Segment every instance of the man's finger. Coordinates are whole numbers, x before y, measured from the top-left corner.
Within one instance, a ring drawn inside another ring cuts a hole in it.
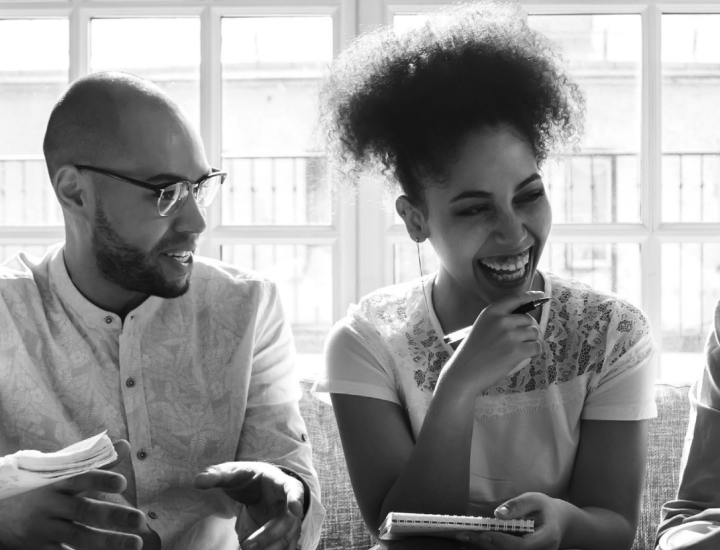
[[[287,480],[283,485],[285,492],[288,511],[293,515],[301,519],[303,514],[304,494],[304,486],[300,481],[289,476],[287,476]]]
[[[140,511],[130,507],[109,502],[105,502],[83,497],[68,497],[68,502],[58,517],[96,528],[115,531],[119,528],[126,529],[143,529],[146,524],[144,514]]]
[[[46,528],[46,535],[48,539],[67,545],[77,550],[140,550],[142,546],[142,539],[138,536],[132,534],[103,531],[67,521],[58,520],[49,523]]]
[[[106,465],[101,467],[100,469],[105,470],[111,470],[129,456],[131,451],[129,443],[123,439],[119,439],[113,443],[117,457],[114,461]]]
[[[299,538],[302,524],[300,518],[291,514],[285,513],[280,516],[273,518],[261,527],[241,543],[242,550],[269,550],[276,547],[284,550],[296,544]]]
[[[110,493],[121,493],[125,490],[127,483],[124,476],[116,472],[101,470],[92,470],[87,472],[56,483],[55,488],[60,492],[68,494],[75,494],[86,491],[94,491]]]
[[[225,488],[230,488],[242,490],[257,480],[258,472],[256,468],[252,468],[248,463],[229,462],[221,464],[210,466],[195,476],[193,483],[196,488],[205,489],[214,487]]]

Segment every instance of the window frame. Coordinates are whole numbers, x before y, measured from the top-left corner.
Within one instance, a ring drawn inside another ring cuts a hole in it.
[[[361,31],[392,22],[394,14],[429,11],[452,2],[387,0],[268,0],[0,0],[0,19],[69,18],[69,82],[87,73],[89,68],[90,20],[95,17],[200,17],[200,131],[211,166],[222,166],[222,78],[220,33],[222,17],[250,15],[329,15],[333,18],[334,56]],[[641,215],[639,223],[596,224],[555,223],[551,235],[552,243],[637,243],[640,247],[641,263],[642,307],[654,329],[662,355],[661,275],[662,271],[661,250],[665,243],[720,243],[720,223],[662,223],[662,193],[661,104],[662,100],[661,27],[663,14],[720,14],[720,5],[714,0],[673,1],[637,0],[630,2],[595,0],[526,0],[520,2],[527,14],[534,15],[604,14],[637,14],[641,17],[642,43],[640,138]],[[219,259],[221,246],[236,244],[319,244],[331,246],[333,255],[333,320],[338,320],[345,315],[348,304],[355,302],[362,296],[393,281],[393,245],[408,238],[403,227],[394,224],[392,206],[382,209],[382,189],[367,181],[362,181],[355,196],[337,193],[331,224],[326,226],[233,226],[220,224],[221,196],[208,211],[208,229],[201,240],[200,254]],[[0,226],[0,244],[41,244],[64,239],[62,226]]]

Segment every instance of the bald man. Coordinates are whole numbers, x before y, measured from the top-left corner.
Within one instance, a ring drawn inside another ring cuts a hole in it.
[[[220,189],[226,174],[209,166],[200,139],[176,104],[151,83],[122,73],[101,73],[80,79],[71,85],[52,111],[43,147],[50,177],[65,218],[65,242],[38,260],[21,254],[0,268],[0,457],[24,449],[54,451],[107,429],[121,459],[108,470],[95,470],[75,478],[0,501],[0,549],[177,549],[310,550],[318,544],[324,511],[319,502],[319,486],[298,404],[300,389],[294,373],[294,346],[273,283],[224,263],[194,257],[200,234],[206,229],[205,210]]]

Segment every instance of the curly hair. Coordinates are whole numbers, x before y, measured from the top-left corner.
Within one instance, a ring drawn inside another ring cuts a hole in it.
[[[560,54],[546,37],[529,28],[517,5],[494,2],[479,2],[440,10],[422,27],[400,35],[390,27],[384,27],[360,36],[333,61],[320,93],[320,128],[326,143],[329,161],[354,183],[362,173],[380,175],[384,181],[396,180],[413,203],[424,204],[423,177],[442,183],[464,139],[469,133],[485,127],[509,125],[526,138],[539,165],[551,154],[577,143],[582,130],[583,97],[577,85],[566,75]]]

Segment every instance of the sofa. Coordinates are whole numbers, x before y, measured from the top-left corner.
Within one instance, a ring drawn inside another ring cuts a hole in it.
[[[313,450],[314,463],[320,479],[323,503],[327,511],[319,550],[368,550],[373,544],[364,525],[352,491],[337,427],[331,406],[310,393],[312,382],[302,381],[303,397],[300,403],[301,412],[305,420]],[[688,392],[690,386],[675,386],[659,383],[656,387],[656,400],[658,408],[658,417],[650,422],[647,472],[642,501],[642,509],[633,550],[653,550],[656,530],[662,504],[674,496],[678,481],[678,474],[689,411]]]

